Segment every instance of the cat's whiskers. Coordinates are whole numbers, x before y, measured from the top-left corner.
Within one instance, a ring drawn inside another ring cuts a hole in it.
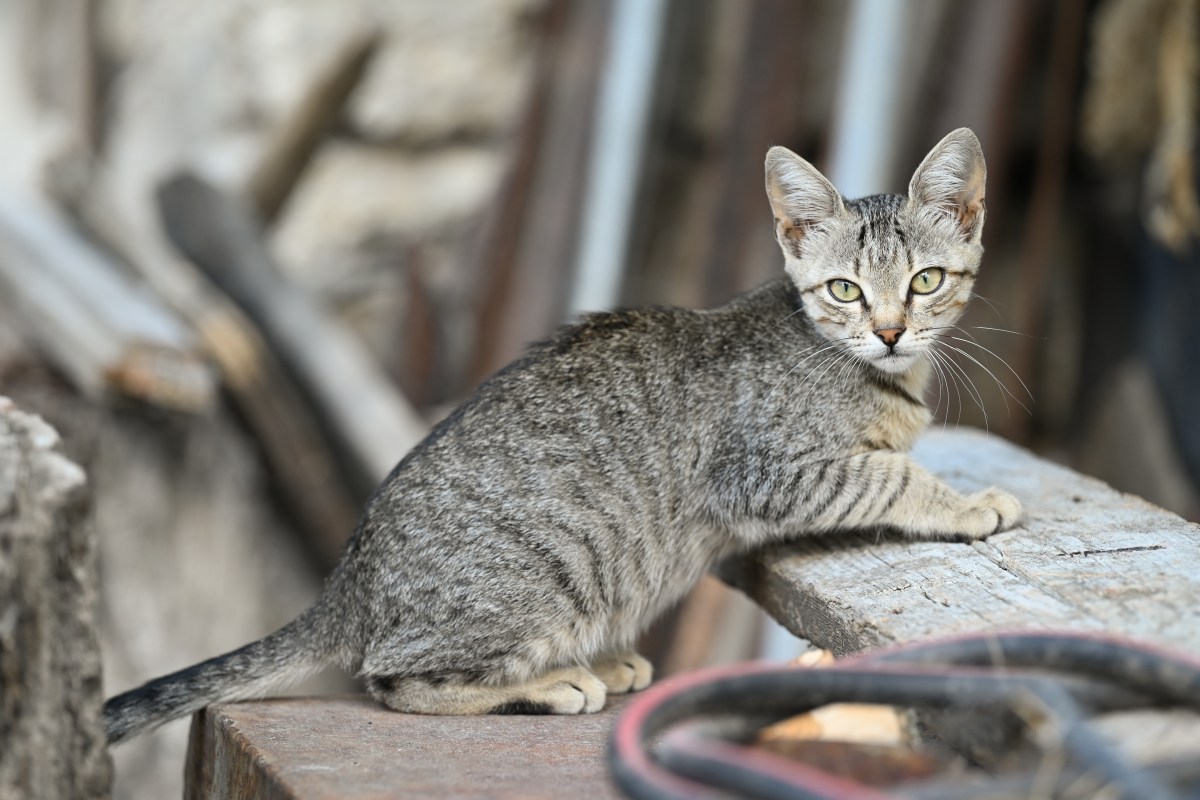
[[[805,363],[815,357],[834,348],[841,342],[853,337],[848,336],[825,342],[801,350],[795,355],[801,355],[815,348],[819,348],[814,352],[804,357],[791,368],[775,384],[767,395],[767,399],[773,397],[776,391],[791,375]]]
[[[957,370],[962,380],[962,389],[967,390],[967,395],[979,408],[979,413],[983,415],[983,428],[985,432],[991,433],[991,426],[988,417],[988,409],[983,401],[983,394],[972,377],[961,364],[947,353],[943,353],[949,366]],[[941,340],[938,344],[950,346]],[[1007,402],[1004,408],[1008,408]]]
[[[941,361],[943,367],[946,367],[946,372],[954,382],[954,390],[959,400],[959,413],[954,422],[954,430],[958,431],[959,424],[962,420],[962,391],[966,391],[968,396],[983,410],[983,403],[972,395],[970,387],[962,383],[961,368],[955,373],[956,364],[945,354],[935,349],[930,352],[935,353],[938,361]],[[989,416],[984,410],[984,427]]]
[[[861,356],[860,356],[851,349],[846,350],[850,356],[845,362],[842,367],[838,372],[836,380],[840,381],[847,371],[849,367],[853,366],[857,362],[863,360]]]
[[[1005,393],[1011,398],[1032,417],[1030,409],[1006,387],[990,369],[980,361],[968,352],[956,346],[943,341],[942,343],[948,348],[962,355],[970,360],[986,372],[993,380],[1001,390],[1001,396],[1006,408],[1006,412],[1010,411],[1008,404],[1004,397]],[[959,337],[949,337],[957,339]]]
[[[975,329],[1006,333],[1014,335],[1023,336],[1029,338],[1041,340],[1045,340],[1045,337],[1037,337],[1030,334],[1012,330],[986,326],[969,326]]]
[[[794,311],[783,318],[779,322],[779,324],[783,324],[789,320],[793,317],[801,313],[806,309],[802,306]]]
[[[853,336],[846,336],[833,339],[823,340],[815,344],[790,354],[787,358],[794,358],[804,354],[817,348],[822,348],[832,344],[836,344],[854,338]]]
[[[1020,383],[1027,394],[1032,404],[1037,402],[1029,388],[1020,376],[1008,362],[996,353],[972,338],[970,340],[955,336],[950,336],[949,338],[977,347],[991,355],[1009,370]]]
[[[944,386],[944,380],[940,373],[938,366],[930,356],[927,348],[923,353],[926,359],[937,373],[938,381],[937,401],[935,407],[931,413],[931,418],[936,418],[937,414],[941,407],[942,393]]]
[[[814,371],[814,377],[807,381],[808,391],[800,401],[801,406],[806,405],[809,398],[817,386],[832,369],[839,364],[838,358],[858,358],[846,350],[840,349],[832,355],[826,358]],[[807,384],[801,384],[802,387]]]
[[[969,296],[977,298],[986,303],[996,315],[999,319],[1004,320],[1003,315],[1000,311],[996,302],[973,291],[971,291]]]
[[[976,347],[997,359],[1018,380],[1031,402],[1036,402],[1031,390],[1011,365],[997,353],[979,342],[971,332],[958,325],[935,326],[926,330],[935,331],[933,335],[936,341],[945,345],[948,349],[969,359],[986,372],[997,385],[1001,392],[1001,399],[1005,406],[1007,415],[1011,416],[1011,409],[1008,405],[1005,395],[1012,398],[1026,413],[1032,415],[1030,410],[989,368],[967,351],[945,341],[943,337]],[[968,338],[939,333],[948,330],[955,330],[965,334]],[[957,365],[961,371],[961,365]]]
[[[926,349],[926,354],[931,364],[938,373],[940,382],[946,387],[946,415],[943,421],[943,431],[948,423],[950,411],[950,389],[952,385],[957,396],[958,413],[955,425],[956,431],[961,417],[962,408],[961,393],[956,383],[952,382],[953,375],[947,376],[939,355],[933,346],[936,342],[936,338]],[[940,388],[939,390],[939,408],[940,406]]]

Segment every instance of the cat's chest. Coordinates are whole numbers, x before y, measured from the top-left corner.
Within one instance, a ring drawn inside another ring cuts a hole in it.
[[[893,384],[873,386],[870,407],[871,411],[864,427],[862,441],[864,449],[906,451],[910,449],[932,419],[930,411],[920,400],[925,388],[920,375],[914,375],[911,379]]]

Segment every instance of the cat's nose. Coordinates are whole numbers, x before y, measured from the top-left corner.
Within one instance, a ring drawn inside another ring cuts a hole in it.
[[[890,348],[894,348],[900,337],[906,331],[906,327],[896,327],[892,328],[883,328],[874,330],[875,335],[881,339]]]

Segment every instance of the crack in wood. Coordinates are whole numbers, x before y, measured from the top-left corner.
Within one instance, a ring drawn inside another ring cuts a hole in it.
[[[1134,552],[1153,551],[1166,549],[1166,545],[1150,545],[1146,546],[1135,546],[1111,549],[1089,550],[1083,550],[1059,553],[1058,557],[1084,557],[1102,554],[1116,554]]]

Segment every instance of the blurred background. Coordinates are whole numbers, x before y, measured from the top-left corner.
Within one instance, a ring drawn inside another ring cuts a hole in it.
[[[764,151],[781,143],[816,163],[847,196],[903,191],[922,156],[953,127],[973,127],[989,162],[987,253],[958,358],[961,386],[930,389],[940,424],[980,426],[1195,520],[1200,519],[1200,356],[1200,213],[1197,164],[1200,0],[1158,0],[373,0],[0,0],[0,392],[51,421],[90,476],[101,557],[106,694],[248,642],[285,622],[313,598],[372,487],[435,420],[532,341],[580,311],[633,304],[713,305],[781,272],[761,179]],[[763,652],[766,629],[747,602],[710,578],[646,639],[662,674]],[[117,751],[117,798],[179,796],[187,723],[179,722]],[[352,689],[346,679],[327,675],[300,691]]]

